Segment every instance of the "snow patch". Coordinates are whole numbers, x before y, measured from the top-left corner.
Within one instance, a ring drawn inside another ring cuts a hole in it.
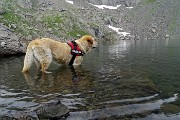
[[[127,7],[125,8],[131,9],[134,7]]]
[[[67,2],[71,4],[74,4],[74,2],[69,0],[64,0]]]
[[[100,9],[108,8],[108,9],[118,9],[118,7],[120,7],[121,5],[117,5],[117,6],[107,6],[107,5],[94,5],[94,4],[92,4],[93,6],[98,7]],[[91,3],[90,3],[91,4]]]
[[[122,28],[117,28],[110,25],[108,27],[116,32],[121,35],[126,36],[130,34],[131,33],[126,32],[120,32],[120,29],[122,31]]]

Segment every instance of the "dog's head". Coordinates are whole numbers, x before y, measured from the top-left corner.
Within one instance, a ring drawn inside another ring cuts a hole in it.
[[[86,35],[84,36],[75,42],[77,42],[77,43],[84,52],[86,52],[90,51],[90,50],[95,48],[99,46],[98,45],[97,41],[95,41],[95,40],[92,36]]]
[[[81,38],[82,39],[88,43],[89,47],[94,48],[95,48],[99,45],[98,44],[92,36],[86,35]]]

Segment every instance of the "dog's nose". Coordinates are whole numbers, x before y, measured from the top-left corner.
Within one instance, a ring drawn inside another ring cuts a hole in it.
[[[98,43],[95,43],[92,48],[94,49],[94,48],[98,47]]]

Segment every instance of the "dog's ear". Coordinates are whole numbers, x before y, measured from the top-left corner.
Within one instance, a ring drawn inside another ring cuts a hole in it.
[[[82,39],[86,41],[91,45],[94,43],[94,38],[93,37],[89,35],[86,35],[81,38]]]

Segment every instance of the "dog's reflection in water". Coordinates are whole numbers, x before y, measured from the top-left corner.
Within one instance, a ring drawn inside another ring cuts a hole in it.
[[[80,79],[77,73],[76,72],[74,67],[72,66],[70,66],[72,74],[72,81],[74,82],[78,82]]]
[[[31,88],[32,89],[36,91],[42,91],[47,93],[51,93],[60,92],[67,90],[72,91],[77,91],[87,89],[87,90],[91,88],[93,86],[92,81],[92,75],[90,75],[90,72],[86,71],[81,68],[81,66],[77,66],[75,69],[73,66],[68,66],[62,65],[58,69],[51,71],[53,72],[49,74],[43,73],[38,71],[33,73],[24,73],[24,76],[28,84]]]

